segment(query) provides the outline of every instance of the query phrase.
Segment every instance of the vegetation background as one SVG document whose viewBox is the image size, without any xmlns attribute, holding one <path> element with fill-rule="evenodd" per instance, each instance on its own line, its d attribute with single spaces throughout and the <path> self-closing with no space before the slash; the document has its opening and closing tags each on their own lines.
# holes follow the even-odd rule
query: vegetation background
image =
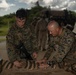
<svg viewBox="0 0 76 75">
<path fill-rule="evenodd" d="M 13 22 L 14 24 L 15 18 L 15 12 L 2 16 L 0 16 L 0 37 L 3 36 L 6 36 L 7 33 L 9 28 L 10 27 Z M 28 24 L 30 24 L 32 22 L 33 18 L 40 16 L 40 11 L 42 11 L 44 9 L 48 9 L 50 8 L 42 7 L 37 3 L 36 6 L 32 7 L 30 10 L 26 9 L 28 12 Z M 71 12 L 73 16 L 76 16 L 76 12 L 72 11 L 67 11 L 70 12 Z M 6 40 L 5 38 L 0 38 L 0 41 L 0 42 Z"/>
</svg>

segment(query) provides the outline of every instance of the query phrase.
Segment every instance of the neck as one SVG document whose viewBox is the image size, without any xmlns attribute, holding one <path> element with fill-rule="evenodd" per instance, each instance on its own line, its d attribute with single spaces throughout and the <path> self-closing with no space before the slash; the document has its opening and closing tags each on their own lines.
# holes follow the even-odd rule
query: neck
<svg viewBox="0 0 76 75">
<path fill-rule="evenodd" d="M 62 32 L 62 28 L 60 26 L 59 30 L 59 34 L 60 36 Z"/>
</svg>

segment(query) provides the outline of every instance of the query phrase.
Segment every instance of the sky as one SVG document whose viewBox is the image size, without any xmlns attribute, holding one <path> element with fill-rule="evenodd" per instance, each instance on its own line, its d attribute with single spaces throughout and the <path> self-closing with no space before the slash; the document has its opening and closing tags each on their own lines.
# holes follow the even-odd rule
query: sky
<svg viewBox="0 0 76 75">
<path fill-rule="evenodd" d="M 44 7 L 44 6 L 49 7 L 54 10 L 61 10 L 68 9 L 66 10 L 76 11 L 76 0 L 0 0 L 0 16 L 1 16 L 11 13 L 15 12 L 20 8 L 22 8 L 29 9 L 35 5 L 35 2 L 39 1 L 39 4 Z"/>
</svg>

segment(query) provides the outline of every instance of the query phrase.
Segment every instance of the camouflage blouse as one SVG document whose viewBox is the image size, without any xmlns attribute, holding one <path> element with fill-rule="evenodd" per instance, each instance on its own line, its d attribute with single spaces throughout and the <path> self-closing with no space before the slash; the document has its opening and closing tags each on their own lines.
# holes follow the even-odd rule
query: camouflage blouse
<svg viewBox="0 0 76 75">
<path fill-rule="evenodd" d="M 11 62 L 15 61 L 16 60 L 20 59 L 20 54 L 18 53 L 20 53 L 18 49 L 15 47 L 20 44 L 20 40 L 24 45 L 25 47 L 28 52 L 28 53 L 32 54 L 33 52 L 37 50 L 35 38 L 34 34 L 32 34 L 32 33 L 28 27 L 28 26 L 25 25 L 23 28 L 19 28 L 16 24 L 12 25 L 8 32 L 8 33 L 6 37 L 6 44 L 8 56 Z"/>
<path fill-rule="evenodd" d="M 75 41 L 75 35 L 73 34 L 74 33 L 69 30 L 64 28 L 63 27 L 62 34 L 59 36 L 54 37 L 50 35 L 49 47 L 44 57 L 46 57 L 48 59 L 50 57 L 52 58 L 48 60 L 53 60 L 59 62 L 61 62 L 68 54 L 69 53 L 71 52 L 69 51 L 76 52 L 76 44 L 74 43 Z M 71 55 L 70 54 L 70 56 L 71 56 Z"/>
</svg>

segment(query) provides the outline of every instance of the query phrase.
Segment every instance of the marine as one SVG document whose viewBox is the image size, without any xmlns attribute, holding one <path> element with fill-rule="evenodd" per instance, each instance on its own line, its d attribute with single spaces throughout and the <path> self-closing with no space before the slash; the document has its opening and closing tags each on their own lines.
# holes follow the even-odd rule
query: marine
<svg viewBox="0 0 76 75">
<path fill-rule="evenodd" d="M 35 53 L 33 52 L 37 50 L 35 38 L 34 34 L 32 33 L 28 25 L 27 24 L 27 11 L 25 9 L 21 8 L 22 9 L 18 9 L 16 12 L 16 19 L 15 17 L 16 20 L 14 24 L 13 22 L 13 24 L 10 28 L 6 37 L 6 46 L 9 59 L 14 65 L 15 63 L 15 66 L 20 67 L 22 66 L 22 62 L 19 62 L 20 59 L 25 59 L 32 60 L 33 57 Z"/>
</svg>

